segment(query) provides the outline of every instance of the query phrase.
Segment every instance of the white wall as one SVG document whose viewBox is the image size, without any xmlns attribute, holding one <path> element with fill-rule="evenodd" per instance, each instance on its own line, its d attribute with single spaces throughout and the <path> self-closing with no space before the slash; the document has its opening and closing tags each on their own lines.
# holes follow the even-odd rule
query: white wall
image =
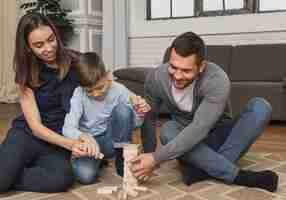
<svg viewBox="0 0 286 200">
<path fill-rule="evenodd" d="M 192 31 L 200 35 L 205 40 L 206 44 L 230 44 L 234 45 L 241 44 L 282 43 L 286 43 L 286 25 L 285 21 L 286 17 L 286 12 L 282 12 L 259 14 L 252 14 L 225 16 L 191 18 L 167 20 L 146 20 L 146 0 L 128 0 L 129 14 L 129 66 L 143 66 L 150 67 L 160 63 L 165 49 L 170 43 L 175 36 L 186 31 Z"/>
<path fill-rule="evenodd" d="M 128 8 L 128 4 L 127 0 L 104 0 L 103 3 L 103 59 L 107 68 L 111 70 L 128 66 Z"/>
<path fill-rule="evenodd" d="M 73 10 L 69 15 L 73 20 L 74 18 L 75 30 L 76 34 L 73 40 L 69 46 L 74 49 L 80 50 L 81 52 L 94 51 L 98 52 L 100 55 L 102 52 L 102 0 L 62 0 L 62 4 L 65 8 Z"/>
</svg>

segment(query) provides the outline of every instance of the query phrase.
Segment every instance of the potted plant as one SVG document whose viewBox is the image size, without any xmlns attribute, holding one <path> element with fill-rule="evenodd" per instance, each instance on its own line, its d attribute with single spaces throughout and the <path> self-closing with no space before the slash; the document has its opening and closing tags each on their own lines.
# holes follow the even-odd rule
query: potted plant
<svg viewBox="0 0 286 200">
<path fill-rule="evenodd" d="M 33 0 L 35 1 L 28 2 L 21 4 L 20 9 L 24 10 L 26 13 L 33 12 L 37 12 L 49 17 L 53 22 L 57 28 L 62 39 L 65 45 L 69 44 L 68 43 L 72 38 L 74 34 L 73 20 L 68 18 L 67 14 L 72 11 L 67 9 L 62 8 L 61 4 L 60 3 L 61 0 Z"/>
</svg>

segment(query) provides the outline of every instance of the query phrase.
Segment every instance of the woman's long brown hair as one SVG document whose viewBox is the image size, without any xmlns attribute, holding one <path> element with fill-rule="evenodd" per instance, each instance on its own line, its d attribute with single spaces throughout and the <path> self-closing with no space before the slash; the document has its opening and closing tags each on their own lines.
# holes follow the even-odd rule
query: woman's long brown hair
<svg viewBox="0 0 286 200">
<path fill-rule="evenodd" d="M 28 44 L 28 37 L 31 32 L 41 26 L 49 26 L 55 34 L 58 44 L 57 49 L 56 62 L 59 68 L 59 79 L 63 79 L 66 75 L 68 73 L 72 58 L 69 56 L 68 52 L 64 47 L 60 37 L 53 23 L 47 17 L 42 15 L 38 13 L 28 13 L 21 18 L 18 25 L 16 34 L 15 49 L 13 64 L 16 75 L 15 78 L 15 82 L 23 89 L 27 87 L 34 88 L 40 85 L 39 75 L 40 69 L 40 64 L 41 60 L 35 56 Z"/>
</svg>

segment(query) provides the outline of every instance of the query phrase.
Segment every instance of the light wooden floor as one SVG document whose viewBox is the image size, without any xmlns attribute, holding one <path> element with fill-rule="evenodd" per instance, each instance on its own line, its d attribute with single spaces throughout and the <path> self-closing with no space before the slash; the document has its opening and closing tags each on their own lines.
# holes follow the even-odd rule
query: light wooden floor
<svg viewBox="0 0 286 200">
<path fill-rule="evenodd" d="M 278 192 L 274 193 L 268 193 L 264 191 L 239 187 L 222 185 L 222 183 L 210 181 L 200 183 L 188 187 L 182 184 L 180 174 L 176 166 L 178 162 L 167 162 L 161 165 L 157 172 L 159 175 L 153 177 L 151 182 L 146 183 L 146 187 L 148 187 L 149 193 L 141 193 L 139 199 L 167 199 L 171 200 L 176 199 L 200 199 L 204 200 L 223 199 L 244 200 L 248 199 L 255 200 L 280 200 L 285 199 L 286 189 L 286 139 L 286 122 L 283 124 L 273 124 L 267 127 L 264 133 L 252 147 L 252 152 L 257 150 L 258 154 L 250 154 L 250 156 L 241 160 L 240 164 L 245 167 L 253 167 L 247 169 L 258 170 L 273 169 L 280 175 Z M 102 176 L 99 184 L 84 186 L 77 184 L 68 192 L 64 193 L 47 194 L 41 193 L 31 193 L 11 192 L 7 194 L 0 194 L 0 199 L 20 200 L 40 200 L 38 199 L 54 200 L 59 199 L 63 200 L 106 199 L 114 199 L 114 196 L 101 196 L 96 193 L 98 187 L 114 185 L 119 185 L 121 180 L 115 174 L 114 167 L 109 167 L 106 171 L 105 175 Z M 10 121 L 19 113 L 19 106 L 11 104 L 0 104 L 0 141 L 5 137 L 6 131 L 9 126 Z M 140 134 L 137 130 L 134 139 L 136 143 L 140 142 Z M 262 152 L 264 156 L 257 158 Z M 161 118 L 160 123 L 165 121 Z M 156 131 L 159 133 L 159 126 Z"/>
<path fill-rule="evenodd" d="M 280 152 L 284 154 L 286 160 L 286 124 L 282 125 L 275 125 L 275 124 L 267 127 L 263 135 L 260 137 L 252 148 L 252 149 L 257 150 L 262 150 L 268 152 Z"/>
<path fill-rule="evenodd" d="M 273 123 L 271 125 L 266 128 L 265 132 L 252 147 L 252 150 L 256 151 L 271 152 L 275 152 L 280 153 L 285 156 L 285 161 L 286 159 L 286 122 L 284 123 L 277 124 Z M 2 141 L 5 136 L 10 123 L 13 118 L 18 115 L 20 109 L 18 105 L 16 104 L 0 104 L 0 142 Z M 139 133 L 138 133 L 136 134 L 135 135 L 135 141 L 139 143 Z M 156 131 L 159 132 L 159 129 Z"/>
</svg>

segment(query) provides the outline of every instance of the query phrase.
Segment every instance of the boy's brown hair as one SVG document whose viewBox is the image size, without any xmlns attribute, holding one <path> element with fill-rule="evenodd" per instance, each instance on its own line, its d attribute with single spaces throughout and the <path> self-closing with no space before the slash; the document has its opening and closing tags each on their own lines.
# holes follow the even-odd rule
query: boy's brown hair
<svg viewBox="0 0 286 200">
<path fill-rule="evenodd" d="M 106 71 L 104 63 L 98 54 L 94 52 L 88 52 L 80 55 L 79 60 L 77 65 L 77 69 L 79 77 L 79 80 L 80 86 L 85 87 L 92 87 L 96 85 L 99 80 L 107 76 L 108 72 L 109 71 Z"/>
</svg>

